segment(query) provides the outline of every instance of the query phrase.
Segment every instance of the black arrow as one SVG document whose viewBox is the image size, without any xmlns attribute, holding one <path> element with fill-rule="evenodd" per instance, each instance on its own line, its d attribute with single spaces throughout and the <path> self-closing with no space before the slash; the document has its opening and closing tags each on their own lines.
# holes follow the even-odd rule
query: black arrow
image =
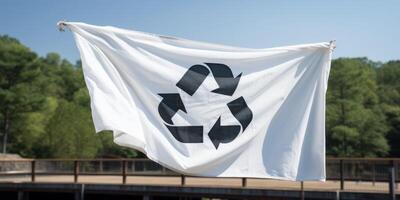
<svg viewBox="0 0 400 200">
<path fill-rule="evenodd" d="M 203 141 L 203 126 L 172 126 L 165 124 L 166 126 L 174 137 L 175 137 L 175 139 L 183 143 L 202 143 Z"/>
<path fill-rule="evenodd" d="M 232 96 L 236 89 L 242 74 L 241 72 L 235 79 L 231 70 L 227 65 L 216 63 L 205 63 L 206 65 L 210 67 L 212 73 L 216 81 L 219 86 L 220 87 L 216 89 L 211 92 L 227 95 Z"/>
<path fill-rule="evenodd" d="M 193 95 L 203 82 L 206 78 L 210 72 L 209 71 L 205 66 L 201 65 L 192 65 L 176 85 L 178 87 L 190 95 Z"/>
<path fill-rule="evenodd" d="M 230 102 L 227 104 L 231 112 L 238 121 L 239 121 L 243 128 L 243 133 L 252 120 L 253 116 L 252 111 L 250 110 L 243 97 L 239 97 L 239 98 L 235 100 Z"/>
<path fill-rule="evenodd" d="M 239 133 L 240 131 L 240 126 L 238 125 L 233 125 L 221 126 L 220 120 L 221 122 L 221 118 L 220 116 L 208 134 L 210 136 L 209 137 L 216 148 L 217 150 L 220 143 L 228 143 L 234 140 Z"/>
<path fill-rule="evenodd" d="M 172 119 L 172 118 L 178 110 L 181 110 L 186 113 L 186 110 L 184 105 L 179 94 L 175 93 L 167 93 L 163 94 L 158 94 L 163 98 L 158 107 L 158 110 L 160 115 L 164 121 L 170 124 L 173 124 Z"/>
</svg>

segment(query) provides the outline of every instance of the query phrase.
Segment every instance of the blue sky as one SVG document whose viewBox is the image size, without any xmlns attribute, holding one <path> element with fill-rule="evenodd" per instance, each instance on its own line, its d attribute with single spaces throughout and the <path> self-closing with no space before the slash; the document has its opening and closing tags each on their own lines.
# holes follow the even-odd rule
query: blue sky
<svg viewBox="0 0 400 200">
<path fill-rule="evenodd" d="M 400 1 L 396 0 L 330 1 L 237 1 L 221 1 L 213 0 L 191 1 L 179 1 L 169 0 L 161 1 L 103 0 L 93 1 L 61 0 L 57 1 L 49 0 L 24 1 L 20 0 L 2 0 L 0 4 L 0 34 L 7 34 L 17 38 L 42 56 L 50 52 L 57 52 L 74 63 L 80 57 L 70 32 L 59 32 L 55 25 L 58 20 L 78 21 L 98 25 L 107 25 L 136 30 L 174 36 L 201 41 L 253 48 L 265 48 L 279 46 L 337 40 L 337 48 L 334 53 L 334 57 L 367 57 L 376 61 L 386 61 L 394 59 L 400 59 Z"/>
</svg>

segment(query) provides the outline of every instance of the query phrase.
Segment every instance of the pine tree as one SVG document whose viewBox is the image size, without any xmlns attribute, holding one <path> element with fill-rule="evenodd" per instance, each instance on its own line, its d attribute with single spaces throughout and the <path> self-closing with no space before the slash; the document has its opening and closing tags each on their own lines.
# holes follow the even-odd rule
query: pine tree
<svg viewBox="0 0 400 200">
<path fill-rule="evenodd" d="M 23 113 L 35 111 L 40 109 L 44 101 L 44 97 L 40 93 L 39 88 L 32 84 L 40 75 L 40 71 L 36 54 L 13 38 L 6 36 L 0 36 L 0 119 L 1 117 L 0 124 L 2 136 L 2 152 L 7 153 L 8 138 L 13 129 L 13 124 Z"/>
<path fill-rule="evenodd" d="M 327 97 L 327 152 L 332 155 L 339 156 L 379 156 L 386 155 L 389 149 L 385 135 L 387 128 L 385 122 L 385 118 L 379 107 L 379 99 L 377 95 L 376 73 L 373 63 L 365 58 L 356 58 L 354 59 L 342 58 L 333 61 L 330 76 Z"/>
</svg>

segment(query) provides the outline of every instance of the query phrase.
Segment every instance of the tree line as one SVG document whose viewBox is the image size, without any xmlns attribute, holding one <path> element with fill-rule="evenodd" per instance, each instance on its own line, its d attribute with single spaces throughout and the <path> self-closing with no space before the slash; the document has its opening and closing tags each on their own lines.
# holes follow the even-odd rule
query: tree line
<svg viewBox="0 0 400 200">
<path fill-rule="evenodd" d="M 83 158 L 106 157 L 135 157 L 144 155 L 134 150 L 114 145 L 111 132 L 95 133 L 91 116 L 89 95 L 84 82 L 81 65 L 79 61 L 74 64 L 62 58 L 56 53 L 49 53 L 45 57 L 41 57 L 14 38 L 4 35 L 0 37 L 0 133 L 2 152 L 17 153 L 24 157 L 45 158 Z M 332 61 L 327 97 L 326 116 L 327 154 L 331 156 L 361 157 L 390 156 L 395 157 L 400 156 L 400 61 L 374 62 L 366 58 L 340 58 Z"/>
</svg>

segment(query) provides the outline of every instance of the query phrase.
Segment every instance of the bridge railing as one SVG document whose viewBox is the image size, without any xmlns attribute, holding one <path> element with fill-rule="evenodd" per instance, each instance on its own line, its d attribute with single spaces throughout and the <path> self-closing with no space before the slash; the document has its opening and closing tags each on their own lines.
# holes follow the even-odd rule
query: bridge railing
<svg viewBox="0 0 400 200">
<path fill-rule="evenodd" d="M 132 176 L 173 176 L 181 178 L 181 184 L 185 185 L 185 176 L 178 174 L 148 159 L 25 159 L 21 160 L 0 160 L 0 182 L 2 181 L 1 177 L 22 176 L 28 177 L 28 180 L 35 182 L 36 176 L 49 175 L 69 175 L 74 177 L 74 182 L 78 181 L 79 176 L 84 175 L 102 175 L 107 176 L 109 175 L 121 177 L 121 183 L 126 183 L 127 177 Z M 370 182 L 374 185 L 378 182 L 390 182 L 392 175 L 397 188 L 400 177 L 399 165 L 400 158 L 327 158 L 326 163 L 327 180 L 332 180 L 340 182 L 340 189 L 345 189 L 345 181 Z M 247 183 L 247 179 L 242 177 L 242 186 L 245 187 Z"/>
</svg>

